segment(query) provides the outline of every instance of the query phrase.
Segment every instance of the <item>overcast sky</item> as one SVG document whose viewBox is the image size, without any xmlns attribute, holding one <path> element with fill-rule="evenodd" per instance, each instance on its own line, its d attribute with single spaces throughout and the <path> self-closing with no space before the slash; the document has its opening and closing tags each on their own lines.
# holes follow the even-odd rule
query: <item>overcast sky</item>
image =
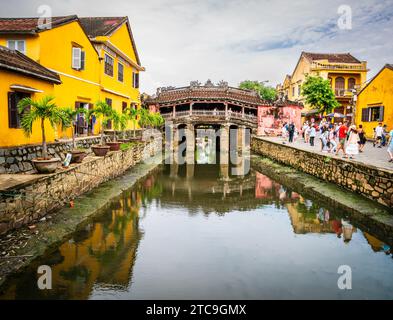
<svg viewBox="0 0 393 320">
<path fill-rule="evenodd" d="M 291 74 L 302 51 L 319 52 L 349 52 L 360 60 L 368 60 L 370 70 L 369 78 L 375 74 L 385 63 L 393 63 L 393 0 L 331 0 L 327 1 L 309 0 L 165 0 L 0 0 L 0 17 L 37 16 L 37 8 L 44 4 L 51 6 L 54 15 L 76 14 L 80 16 L 128 16 L 130 20 L 142 64 L 147 69 L 141 78 L 141 90 L 151 94 L 160 86 L 184 86 L 194 79 L 203 82 L 210 78 L 214 82 L 225 80 L 235 86 L 244 79 L 267 81 L 273 86 L 282 81 L 287 73 Z M 349 5 L 352 11 L 352 29 L 340 29 L 337 22 L 340 17 L 338 9 L 342 4 Z"/>
</svg>

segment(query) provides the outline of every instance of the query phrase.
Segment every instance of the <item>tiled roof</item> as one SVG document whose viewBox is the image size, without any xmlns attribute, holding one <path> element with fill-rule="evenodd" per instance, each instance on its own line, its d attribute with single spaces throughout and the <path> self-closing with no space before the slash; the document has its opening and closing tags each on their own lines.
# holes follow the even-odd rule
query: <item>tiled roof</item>
<svg viewBox="0 0 393 320">
<path fill-rule="evenodd" d="M 124 23 L 127 23 L 127 25 L 132 44 L 136 57 L 136 61 L 138 65 L 141 65 L 137 49 L 129 21 L 127 16 L 122 17 L 85 17 L 79 18 L 80 23 L 88 36 L 93 39 L 99 36 L 109 36 L 118 28 Z"/>
<path fill-rule="evenodd" d="M 40 29 L 38 26 L 39 18 L 0 18 L 0 34 L 9 33 L 20 33 L 24 34 L 29 33 L 33 34 L 47 29 Z M 68 16 L 51 17 L 52 28 L 74 21 L 78 19 L 76 15 L 72 15 Z"/>
<path fill-rule="evenodd" d="M 17 51 L 9 49 L 0 45 L 0 68 L 3 69 L 24 74 L 38 78 L 47 81 L 57 83 L 61 83 L 59 75 L 49 70 L 23 54 Z"/>
<path fill-rule="evenodd" d="M 82 25 L 89 37 L 94 38 L 98 36 L 106 36 L 111 34 L 115 30 L 123 23 L 127 21 L 127 17 L 84 17 L 79 19 Z"/>
<path fill-rule="evenodd" d="M 202 101 L 206 100 L 229 101 L 234 101 L 255 106 L 262 105 L 268 105 L 269 103 L 260 98 L 256 92 L 230 87 L 223 87 L 215 86 L 213 87 L 200 86 L 196 87 L 191 87 L 175 88 L 165 89 L 158 93 L 157 97 L 149 101 L 149 103 L 154 103 L 163 104 L 174 103 L 182 101 Z"/>
<path fill-rule="evenodd" d="M 320 60 L 328 60 L 328 62 L 335 63 L 361 63 L 361 61 L 360 61 L 354 57 L 349 53 L 316 53 L 302 52 L 302 55 L 309 59 L 313 61 Z"/>
</svg>

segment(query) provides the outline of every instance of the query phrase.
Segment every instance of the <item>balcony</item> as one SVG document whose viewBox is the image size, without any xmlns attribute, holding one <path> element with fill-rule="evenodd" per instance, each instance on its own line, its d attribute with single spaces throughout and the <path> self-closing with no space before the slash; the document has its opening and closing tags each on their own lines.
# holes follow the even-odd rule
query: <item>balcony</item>
<svg viewBox="0 0 393 320">
<path fill-rule="evenodd" d="M 358 71 L 367 71 L 367 62 L 362 62 L 358 64 L 352 64 L 332 63 L 328 63 L 312 62 L 311 65 L 311 69 L 314 70 L 337 70 Z"/>
<path fill-rule="evenodd" d="M 334 92 L 336 97 L 351 98 L 353 95 L 354 94 L 350 91 L 352 90 L 346 89 L 334 89 Z"/>
</svg>

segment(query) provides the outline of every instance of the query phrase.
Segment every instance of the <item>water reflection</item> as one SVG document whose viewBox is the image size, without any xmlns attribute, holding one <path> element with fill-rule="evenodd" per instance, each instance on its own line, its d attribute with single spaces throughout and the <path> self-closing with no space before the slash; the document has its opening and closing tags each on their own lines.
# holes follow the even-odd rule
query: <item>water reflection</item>
<svg viewBox="0 0 393 320">
<path fill-rule="evenodd" d="M 106 298 L 247 298 L 251 299 L 268 298 L 288 298 L 317 297 L 315 285 L 319 283 L 326 288 L 323 297 L 339 297 L 341 293 L 335 289 L 337 265 L 349 261 L 359 267 L 363 265 L 376 267 L 375 271 L 384 270 L 384 275 L 373 274 L 377 282 L 385 280 L 383 288 L 376 286 L 370 294 L 363 289 L 370 286 L 371 270 L 356 275 L 359 289 L 353 297 L 393 297 L 393 263 L 376 254 L 391 254 L 390 246 L 371 234 L 360 230 L 343 214 L 320 204 L 254 170 L 243 176 L 232 175 L 229 166 L 198 165 L 166 165 L 112 202 L 106 211 L 55 250 L 33 264 L 29 270 L 8 283 L 2 298 L 50 298 L 73 299 Z M 51 265 L 53 272 L 53 290 L 44 291 L 36 289 L 36 267 L 42 264 Z M 313 273 L 309 279 L 305 276 L 311 269 Z M 295 286 L 288 290 L 288 282 Z M 326 256 L 320 255 L 320 251 L 327 252 Z M 352 250 L 343 251 L 345 247 Z"/>
</svg>

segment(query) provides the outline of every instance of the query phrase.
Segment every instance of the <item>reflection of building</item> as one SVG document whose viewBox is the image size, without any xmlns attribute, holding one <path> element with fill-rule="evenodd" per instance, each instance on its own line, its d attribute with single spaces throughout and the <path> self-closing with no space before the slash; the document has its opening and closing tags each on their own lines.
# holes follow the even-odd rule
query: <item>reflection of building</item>
<svg viewBox="0 0 393 320">
<path fill-rule="evenodd" d="M 133 192 L 125 193 L 121 199 L 114 203 L 107 212 L 85 228 L 77 232 L 72 239 L 62 244 L 55 253 L 46 258 L 46 263 L 52 267 L 53 290 L 36 290 L 35 283 L 30 284 L 34 289 L 35 298 L 61 297 L 63 299 L 88 299 L 95 285 L 99 288 L 108 288 L 125 289 L 129 286 L 132 274 L 132 270 L 136 257 L 136 252 L 141 236 L 138 224 L 138 214 L 142 199 L 139 193 Z M 24 280 L 8 287 L 5 297 L 10 299 L 21 298 L 30 293 L 24 286 Z M 28 275 L 28 282 L 35 279 L 34 275 Z"/>
<path fill-rule="evenodd" d="M 342 225 L 341 219 L 337 217 L 331 215 L 331 213 L 327 210 L 313 205 L 310 207 L 305 206 L 303 200 L 295 203 L 289 203 L 286 205 L 291 221 L 291 223 L 295 234 L 318 233 L 335 233 L 340 238 L 345 230 Z M 355 227 L 351 226 L 351 232 L 355 232 L 357 231 Z"/>
</svg>

